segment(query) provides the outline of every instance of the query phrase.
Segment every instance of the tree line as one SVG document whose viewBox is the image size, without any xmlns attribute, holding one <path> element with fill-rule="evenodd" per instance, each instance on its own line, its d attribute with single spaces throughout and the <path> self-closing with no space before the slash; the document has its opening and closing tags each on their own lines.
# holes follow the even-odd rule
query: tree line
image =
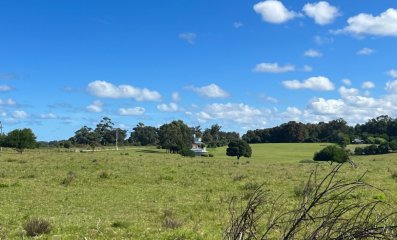
<svg viewBox="0 0 397 240">
<path fill-rule="evenodd" d="M 355 139 L 359 139 L 368 144 L 379 144 L 384 141 L 390 142 L 397 139 L 397 118 L 394 119 L 386 115 L 383 115 L 376 118 L 368 120 L 366 123 L 353 126 L 349 126 L 345 120 L 341 118 L 327 122 L 320 122 L 315 124 L 310 123 L 305 124 L 300 122 L 291 121 L 272 128 L 249 130 L 241 137 L 249 143 L 289 143 L 312 142 L 327 142 L 336 143 L 343 146 L 349 144 Z"/>
<path fill-rule="evenodd" d="M 67 147 L 74 146 L 89 146 L 93 148 L 100 146 L 114 146 L 116 142 L 120 145 L 149 146 L 157 146 L 161 148 L 166 149 L 170 152 L 175 153 L 191 148 L 191 145 L 194 141 L 193 136 L 200 138 L 205 142 L 208 147 L 215 147 L 224 146 L 230 143 L 230 141 L 240 139 L 239 133 L 235 132 L 229 132 L 221 131 L 221 125 L 215 124 L 203 131 L 200 126 L 190 127 L 181 120 L 177 120 L 164 124 L 159 127 L 147 126 L 143 123 L 138 123 L 132 130 L 129 137 L 127 139 L 127 131 L 119 128 L 114 128 L 114 124 L 110 118 L 105 117 L 97 124 L 95 129 L 84 126 L 75 132 L 74 136 L 65 141 L 60 141 L 48 142 L 49 146 Z"/>
<path fill-rule="evenodd" d="M 76 131 L 72 137 L 66 140 L 45 142 L 36 143 L 36 138 L 33 132 L 29 129 L 17 129 L 5 135 L 1 136 L 1 146 L 19 149 L 38 147 L 62 147 L 66 148 L 75 147 L 84 147 L 89 146 L 94 149 L 99 146 L 114 146 L 116 143 L 120 145 L 151 146 L 157 146 L 172 152 L 178 152 L 184 149 L 190 149 L 194 133 L 197 137 L 201 137 L 208 147 L 213 147 L 226 146 L 232 141 L 240 139 L 239 133 L 222 131 L 220 125 L 215 124 L 208 128 L 202 130 L 200 126 L 190 127 L 181 120 L 177 120 L 164 124 L 159 127 L 147 126 L 143 123 L 138 123 L 132 130 L 127 138 L 127 130 L 114 127 L 114 124 L 110 118 L 105 117 L 93 128 L 84 126 Z M 364 143 L 375 144 L 380 144 L 384 142 L 395 143 L 397 140 L 397 118 L 392 118 L 388 116 L 379 116 L 364 123 L 353 126 L 349 126 L 345 120 L 341 118 L 327 122 L 313 123 L 305 123 L 291 121 L 272 128 L 248 130 L 241 138 L 248 143 L 289 143 L 312 142 L 331 142 L 344 146 L 352 142 L 353 139 L 361 139 Z"/>
</svg>

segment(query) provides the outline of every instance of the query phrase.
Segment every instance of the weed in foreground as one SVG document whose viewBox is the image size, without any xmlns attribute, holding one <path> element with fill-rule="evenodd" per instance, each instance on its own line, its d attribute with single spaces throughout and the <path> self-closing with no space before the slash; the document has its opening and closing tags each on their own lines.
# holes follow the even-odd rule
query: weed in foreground
<svg viewBox="0 0 397 240">
<path fill-rule="evenodd" d="M 47 220 L 39 218 L 30 218 L 23 226 L 24 230 L 25 230 L 27 235 L 31 237 L 33 237 L 48 233 L 51 231 L 51 226 L 49 222 Z"/>
<path fill-rule="evenodd" d="M 179 228 L 182 224 L 181 222 L 174 217 L 174 214 L 172 210 L 168 209 L 165 209 L 163 213 L 163 227 L 170 229 L 174 229 Z"/>
<path fill-rule="evenodd" d="M 72 182 L 73 181 L 75 180 L 76 176 L 76 174 L 74 172 L 70 171 L 69 171 L 67 175 L 63 180 L 63 181 L 60 183 L 66 187 L 70 185 Z"/>
</svg>

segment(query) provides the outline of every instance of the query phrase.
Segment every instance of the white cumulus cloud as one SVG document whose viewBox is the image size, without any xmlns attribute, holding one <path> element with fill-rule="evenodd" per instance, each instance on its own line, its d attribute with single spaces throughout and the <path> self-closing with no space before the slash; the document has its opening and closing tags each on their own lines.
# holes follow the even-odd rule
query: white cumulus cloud
<svg viewBox="0 0 397 240">
<path fill-rule="evenodd" d="M 212 119 L 215 120 L 226 120 L 238 123 L 250 124 L 257 123 L 261 123 L 265 122 L 263 114 L 264 115 L 262 111 L 258 109 L 242 103 L 239 104 L 229 103 L 224 104 L 220 103 L 216 103 L 209 105 L 202 111 L 197 114 L 198 118 L 204 121 Z"/>
<path fill-rule="evenodd" d="M 276 24 L 280 24 L 288 21 L 298 16 L 298 14 L 292 11 L 290 11 L 285 7 L 281 1 L 273 0 L 267 0 L 258 3 L 254 5 L 253 10 L 254 8 L 254 11 L 262 16 L 263 21 Z"/>
<path fill-rule="evenodd" d="M 143 115 L 145 112 L 145 108 L 141 107 L 136 107 L 132 108 L 120 108 L 118 111 L 119 114 L 123 116 L 136 116 Z"/>
<path fill-rule="evenodd" d="M 326 77 L 320 76 L 316 76 L 318 77 L 312 77 L 307 79 L 303 81 L 293 80 L 283 81 L 283 84 L 286 88 L 295 90 L 296 89 L 309 89 L 319 91 L 330 91 L 335 89 L 334 84 Z"/>
<path fill-rule="evenodd" d="M 192 86 L 187 88 L 190 89 L 202 96 L 205 96 L 211 98 L 224 98 L 229 96 L 229 94 L 224 90 L 217 85 L 215 84 L 211 84 L 206 86 L 200 87 L 196 87 Z"/>
<path fill-rule="evenodd" d="M 90 112 L 99 113 L 103 111 L 103 103 L 101 101 L 97 100 L 98 101 L 95 101 L 91 104 L 86 107 L 86 110 Z"/>
<path fill-rule="evenodd" d="M 161 94 L 156 91 L 152 91 L 146 88 L 141 89 L 130 85 L 121 85 L 117 86 L 111 83 L 104 81 L 100 80 L 96 80 L 88 84 L 88 88 L 87 89 L 89 93 L 97 97 L 104 98 L 132 98 L 138 101 L 157 101 L 161 99 Z"/>
<path fill-rule="evenodd" d="M 321 1 L 317 3 L 308 3 L 304 5 L 303 10 L 306 15 L 314 19 L 315 22 L 320 25 L 325 25 L 330 23 L 333 22 L 336 17 L 340 15 L 338 8 L 335 7 L 324 1 Z"/>
<path fill-rule="evenodd" d="M 279 66 L 279 64 L 277 63 L 259 63 L 261 64 L 257 64 L 254 70 L 255 72 L 272 73 L 282 73 L 286 72 L 295 71 L 295 66 L 290 64 L 283 66 Z"/>
<path fill-rule="evenodd" d="M 161 104 L 157 106 L 157 109 L 163 112 L 175 112 L 179 111 L 179 108 L 177 104 L 175 103 L 171 103 L 167 104 Z"/>
<path fill-rule="evenodd" d="M 397 10 L 393 8 L 389 8 L 378 16 L 374 16 L 371 14 L 361 13 L 348 19 L 348 26 L 340 30 L 336 31 L 336 33 L 348 33 L 356 35 L 364 35 L 387 36 L 397 36 Z"/>
<path fill-rule="evenodd" d="M 313 111 L 317 114 L 340 114 L 342 111 L 345 104 L 344 104 L 343 100 L 340 99 L 336 100 L 333 99 L 327 100 L 323 98 L 314 98 L 309 104 L 308 108 Z"/>
</svg>

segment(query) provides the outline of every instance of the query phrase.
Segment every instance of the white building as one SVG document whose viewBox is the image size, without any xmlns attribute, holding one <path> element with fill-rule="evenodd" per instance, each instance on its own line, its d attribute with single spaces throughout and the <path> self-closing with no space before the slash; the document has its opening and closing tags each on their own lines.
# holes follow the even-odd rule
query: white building
<svg viewBox="0 0 397 240">
<path fill-rule="evenodd" d="M 192 145 L 191 151 L 192 151 L 197 155 L 201 156 L 202 155 L 207 155 L 208 153 L 208 151 L 207 151 L 204 143 L 203 143 L 201 138 L 196 137 L 196 135 L 194 135 L 194 141 Z"/>
</svg>

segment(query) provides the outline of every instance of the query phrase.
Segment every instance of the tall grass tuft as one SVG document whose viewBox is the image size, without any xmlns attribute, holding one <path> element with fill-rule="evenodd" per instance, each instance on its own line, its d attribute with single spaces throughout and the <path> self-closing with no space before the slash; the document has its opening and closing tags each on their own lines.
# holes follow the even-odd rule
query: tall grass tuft
<svg viewBox="0 0 397 240">
<path fill-rule="evenodd" d="M 47 220 L 39 218 L 30 218 L 23 226 L 24 230 L 25 230 L 27 235 L 31 237 L 33 237 L 48 233 L 51 231 L 51 226 L 49 222 Z"/>
<path fill-rule="evenodd" d="M 76 174 L 74 172 L 70 171 L 69 171 L 67 175 L 63 180 L 63 181 L 60 183 L 66 187 L 70 185 L 75 179 L 76 178 Z"/>
<path fill-rule="evenodd" d="M 174 229 L 179 228 L 182 224 L 179 220 L 175 219 L 173 211 L 169 209 L 165 209 L 163 213 L 163 226 L 166 228 L 170 229 Z"/>
</svg>

